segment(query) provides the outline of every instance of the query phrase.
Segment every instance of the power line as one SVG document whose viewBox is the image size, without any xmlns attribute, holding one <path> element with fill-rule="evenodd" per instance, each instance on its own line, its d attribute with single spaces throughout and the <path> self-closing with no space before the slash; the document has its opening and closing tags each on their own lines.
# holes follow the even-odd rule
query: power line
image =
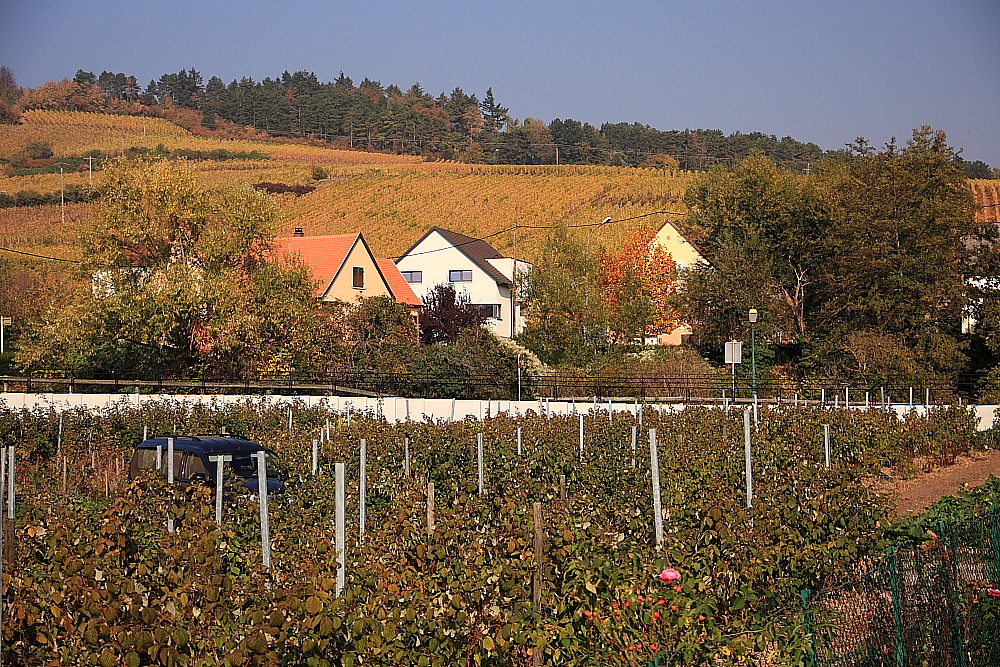
<svg viewBox="0 0 1000 667">
<path fill-rule="evenodd" d="M 4 247 L 0 247 L 0 251 L 5 251 L 22 255 L 44 259 L 79 264 L 83 262 L 76 260 L 46 256 L 24 251 Z"/>
<path fill-rule="evenodd" d="M 656 215 L 689 215 L 684 212 L 654 211 L 654 212 L 633 216 L 628 218 L 614 219 L 608 222 L 587 223 L 568 225 L 558 225 L 536 226 L 517 225 L 509 227 L 485 236 L 473 239 L 469 241 L 440 248 L 409 254 L 404 256 L 410 257 L 438 252 L 474 243 L 503 234 L 516 229 L 544 229 L 567 228 L 584 228 L 595 227 L 630 221 Z M 403 256 L 390 257 L 390 259 L 401 259 Z"/>
</svg>

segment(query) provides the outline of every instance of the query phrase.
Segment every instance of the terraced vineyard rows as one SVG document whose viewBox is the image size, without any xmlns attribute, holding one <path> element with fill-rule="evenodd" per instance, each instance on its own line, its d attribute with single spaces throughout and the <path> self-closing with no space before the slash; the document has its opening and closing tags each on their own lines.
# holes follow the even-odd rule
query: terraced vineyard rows
<svg viewBox="0 0 1000 667">
<path fill-rule="evenodd" d="M 977 202 L 982 208 L 977 214 L 977 221 L 982 222 L 1000 222 L 1000 180 L 972 179 L 970 183 Z"/>
<path fill-rule="evenodd" d="M 532 257 L 546 240 L 547 231 L 529 228 L 557 224 L 595 224 L 609 216 L 617 220 L 668 210 L 684 214 L 683 191 L 692 176 L 647 169 L 597 167 L 503 166 L 465 165 L 432 163 L 411 167 L 387 167 L 336 180 L 329 185 L 296 201 L 291 209 L 289 226 L 303 226 L 309 234 L 330 234 L 361 230 L 377 252 L 391 257 L 402 253 L 432 226 L 437 225 L 482 238 L 517 225 L 521 228 L 517 241 L 522 257 Z M 594 243 L 610 246 L 620 243 L 639 226 L 659 227 L 664 221 L 662 214 L 602 227 L 593 234 Z M 501 252 L 513 252 L 514 234 L 510 232 L 489 239 Z M 591 228 L 578 232 L 589 237 Z"/>
<path fill-rule="evenodd" d="M 802 665 L 808 662 L 809 637 L 799 611 L 798 590 L 835 579 L 864 556 L 882 551 L 887 500 L 868 491 L 860 479 L 919 453 L 949 455 L 976 445 L 972 418 L 963 410 L 946 410 L 901 422 L 881 414 L 801 409 L 766 411 L 753 440 L 756 503 L 748 510 L 744 496 L 742 413 L 700 409 L 665 415 L 646 408 L 633 464 L 632 415 L 588 415 L 581 456 L 577 417 L 509 416 L 450 424 L 393 424 L 298 406 L 290 434 L 284 409 L 250 403 L 221 410 L 152 402 L 139 409 L 118 406 L 97 417 L 78 411 L 64 413 L 61 439 L 56 412 L 0 413 L 0 438 L 19 452 L 16 567 L 5 569 L 4 657 L 10 664 L 193 665 L 529 665 L 536 650 L 548 665 L 644 665 L 656 655 L 676 664 Z M 289 491 L 271 500 L 272 569 L 262 570 L 255 500 L 234 488 L 221 528 L 215 525 L 208 493 L 172 491 L 156 480 L 129 485 L 120 468 L 145 426 L 153 432 L 235 432 L 255 437 L 279 452 Z M 333 462 L 347 466 L 347 586 L 337 595 Z M 662 550 L 655 546 L 647 428 L 657 429 L 665 536 Z M 359 441 L 367 440 L 367 533 L 359 536 Z M 322 447 L 320 476 L 310 474 L 310 446 L 330 417 L 331 437 Z M 822 425 L 831 422 L 835 440 L 832 469 L 823 466 Z M 476 438 L 484 440 L 484 487 L 478 488 Z M 435 483 L 434 529 L 427 526 L 427 482 Z M 531 505 L 541 502 L 542 524 L 536 527 Z M 541 553 L 534 548 L 536 528 L 544 534 Z M 404 475 L 406 449 L 412 456 L 409 478 Z M 566 476 L 566 500 L 560 499 L 560 476 Z M 165 531 L 166 518 L 174 518 L 176 533 Z"/>
</svg>

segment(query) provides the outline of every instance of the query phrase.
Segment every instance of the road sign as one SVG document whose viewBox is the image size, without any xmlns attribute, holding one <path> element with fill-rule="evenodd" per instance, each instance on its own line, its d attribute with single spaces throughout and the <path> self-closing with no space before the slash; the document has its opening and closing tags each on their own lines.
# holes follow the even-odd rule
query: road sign
<svg viewBox="0 0 1000 667">
<path fill-rule="evenodd" d="M 729 341 L 724 343 L 725 349 L 724 347 L 725 364 L 742 364 L 742 342 L 738 341 Z"/>
</svg>

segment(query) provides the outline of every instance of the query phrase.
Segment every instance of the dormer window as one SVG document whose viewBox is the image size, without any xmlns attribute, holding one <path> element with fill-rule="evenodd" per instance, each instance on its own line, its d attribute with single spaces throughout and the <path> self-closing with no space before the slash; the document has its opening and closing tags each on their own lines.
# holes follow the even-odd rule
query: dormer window
<svg viewBox="0 0 1000 667">
<path fill-rule="evenodd" d="M 353 267 L 353 287 L 357 289 L 364 289 L 364 267 Z"/>
<path fill-rule="evenodd" d="M 457 282 L 472 282 L 472 270 L 449 270 L 449 281 L 454 283 Z"/>
</svg>

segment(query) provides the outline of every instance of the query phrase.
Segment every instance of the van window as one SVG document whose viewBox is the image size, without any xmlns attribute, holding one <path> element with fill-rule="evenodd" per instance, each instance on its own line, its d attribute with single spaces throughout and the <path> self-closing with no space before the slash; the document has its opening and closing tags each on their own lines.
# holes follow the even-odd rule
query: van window
<svg viewBox="0 0 1000 667">
<path fill-rule="evenodd" d="M 139 470 L 151 470 L 156 468 L 156 451 L 153 449 L 138 449 L 136 452 L 136 463 Z"/>
<path fill-rule="evenodd" d="M 192 479 L 194 475 L 199 473 L 203 475 L 208 479 L 209 473 L 199 454 L 192 452 L 185 452 L 183 458 L 183 464 L 181 478 L 186 479 Z"/>
</svg>

